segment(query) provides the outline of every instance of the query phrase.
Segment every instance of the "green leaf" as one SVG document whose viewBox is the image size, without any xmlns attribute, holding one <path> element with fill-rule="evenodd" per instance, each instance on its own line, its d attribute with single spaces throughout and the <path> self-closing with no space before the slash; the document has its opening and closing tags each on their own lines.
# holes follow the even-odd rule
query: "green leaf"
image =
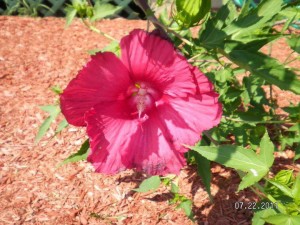
<svg viewBox="0 0 300 225">
<path fill-rule="evenodd" d="M 300 102 L 297 106 L 293 106 L 285 107 L 282 108 L 283 110 L 289 113 L 289 117 L 296 120 L 300 120 Z"/>
<path fill-rule="evenodd" d="M 260 152 L 259 157 L 262 162 L 269 168 L 273 165 L 274 159 L 274 154 L 273 156 L 274 150 L 274 145 L 270 140 L 269 136 L 267 132 L 266 131 L 260 143 Z"/>
<path fill-rule="evenodd" d="M 111 43 L 102 49 L 102 50 L 97 48 L 95 49 L 90 50 L 89 49 L 88 54 L 92 55 L 96 55 L 99 52 L 112 52 L 119 56 L 120 56 L 120 46 L 118 41 L 112 41 Z"/>
<path fill-rule="evenodd" d="M 93 9 L 93 15 L 91 19 L 91 21 L 95 21 L 106 17 L 114 15 L 121 10 L 122 10 L 122 7 L 118 6 L 115 6 L 111 4 L 107 3 L 102 3 L 99 1 L 97 1 Z"/>
<path fill-rule="evenodd" d="M 63 92 L 61 88 L 60 87 L 56 85 L 57 86 L 52 86 L 51 89 L 54 93 L 59 95 L 60 94 Z"/>
<path fill-rule="evenodd" d="M 297 201 L 300 201 L 300 173 L 298 173 L 298 174 L 292 188 L 292 194 L 293 198 Z"/>
<path fill-rule="evenodd" d="M 171 191 L 174 195 L 175 194 L 179 192 L 179 187 L 173 182 L 171 182 Z"/>
<path fill-rule="evenodd" d="M 36 137 L 35 138 L 35 144 L 37 144 L 39 142 L 49 129 L 51 125 L 51 124 L 55 118 L 54 118 L 50 116 L 46 118 L 40 127 L 38 131 L 38 133 Z"/>
<path fill-rule="evenodd" d="M 220 30 L 225 26 L 229 24 L 238 16 L 235 5 L 230 1 L 228 1 L 226 5 L 224 5 L 218 10 L 217 14 L 208 20 L 205 25 L 205 30 L 202 30 L 201 33 L 201 38 L 205 38 L 204 39 L 211 37 L 214 37 L 213 32 L 214 34 L 215 30 Z"/>
<path fill-rule="evenodd" d="M 56 118 L 59 114 L 60 113 L 60 109 L 59 106 L 55 105 L 47 105 L 45 106 L 41 106 L 40 108 L 44 111 L 45 111 L 50 114 L 50 116 L 46 118 L 44 122 L 42 124 L 39 129 L 36 137 L 35 138 L 35 144 L 37 144 L 47 132 L 49 129 L 51 125 L 51 124 Z"/>
<path fill-rule="evenodd" d="M 289 128 L 288 131 L 291 131 L 300 133 L 300 123 L 296 123 L 296 124 Z"/>
<path fill-rule="evenodd" d="M 264 225 L 265 223 L 265 222 L 262 218 L 268 217 L 272 215 L 276 215 L 277 213 L 274 209 L 270 208 L 262 210 L 261 211 L 257 211 L 255 212 L 253 217 L 252 220 L 252 225 Z"/>
<path fill-rule="evenodd" d="M 106 51 L 115 53 L 118 56 L 122 55 L 121 54 L 120 46 L 118 41 L 112 41 L 111 43 L 104 48 L 103 47 L 102 52 L 106 52 Z"/>
<path fill-rule="evenodd" d="M 281 184 L 288 186 L 290 186 L 294 181 L 293 174 L 293 170 L 280 170 L 275 176 L 272 180 L 273 180 L 280 183 Z"/>
<path fill-rule="evenodd" d="M 287 196 L 291 198 L 293 198 L 292 191 L 288 186 L 287 188 L 287 186 L 275 181 L 269 180 L 267 181 L 276 187 L 281 191 Z"/>
<path fill-rule="evenodd" d="M 232 1 L 229 1 L 219 9 L 214 19 L 214 23 L 216 28 L 219 29 L 221 29 L 227 25 L 231 24 L 238 16 L 238 11 L 237 13 L 236 7 Z"/>
<path fill-rule="evenodd" d="M 215 80 L 219 82 L 224 83 L 227 81 L 228 81 L 232 80 L 233 76 L 233 71 L 231 69 L 225 68 L 227 69 L 223 69 L 215 72 Z"/>
<path fill-rule="evenodd" d="M 294 160 L 296 160 L 300 159 L 300 144 L 296 147 L 295 151 L 295 155 Z"/>
<path fill-rule="evenodd" d="M 158 176 L 153 176 L 145 180 L 140 184 L 139 188 L 135 189 L 133 189 L 134 191 L 139 192 L 144 192 L 153 191 L 157 190 L 160 185 L 161 181 L 160 177 Z"/>
<path fill-rule="evenodd" d="M 201 155 L 194 151 L 190 151 L 189 154 L 190 156 L 194 157 L 197 167 L 197 171 L 200 176 L 202 179 L 203 183 L 210 198 L 211 199 L 212 199 L 210 187 L 211 187 L 210 181 L 211 183 L 211 174 L 210 165 L 210 161 Z"/>
<path fill-rule="evenodd" d="M 156 0 L 156 4 L 159 6 L 163 6 L 162 5 L 164 1 L 165 0 Z"/>
<path fill-rule="evenodd" d="M 50 116 L 51 116 L 55 117 L 56 116 L 60 113 L 60 109 L 58 105 L 46 105 L 44 106 L 40 106 L 40 109 L 50 114 Z"/>
<path fill-rule="evenodd" d="M 258 53 L 251 52 L 241 48 L 242 49 L 228 49 L 228 54 L 224 53 L 228 58 L 239 66 L 251 72 L 255 76 L 261 77 L 265 80 L 270 84 L 273 84 L 284 90 L 288 90 L 292 91 L 297 94 L 300 94 L 300 81 L 297 76 L 294 72 L 286 68 L 282 65 L 276 60 L 262 53 L 256 52 Z"/>
<path fill-rule="evenodd" d="M 258 6 L 258 7 L 253 9 L 247 13 L 247 15 L 240 17 L 225 28 L 222 30 L 228 35 L 232 35 L 232 40 L 239 36 L 246 36 L 250 34 L 254 31 L 264 26 L 266 26 L 267 22 L 271 20 L 282 8 L 283 4 L 282 0 L 263 0 Z"/>
<path fill-rule="evenodd" d="M 265 221 L 271 224 L 278 225 L 299 225 L 300 219 L 300 215 L 290 215 L 279 213 L 281 214 L 274 215 L 264 218 Z"/>
<path fill-rule="evenodd" d="M 296 21 L 300 19 L 300 8 L 294 7 L 286 7 L 286 8 L 280 11 L 279 14 L 280 15 L 286 18 L 288 18 L 288 20 L 291 20 Z"/>
<path fill-rule="evenodd" d="M 236 8 L 235 8 L 234 4 L 230 1 L 228 1 L 228 3 L 220 8 L 215 16 L 207 20 L 200 30 L 199 35 L 199 39 L 200 45 L 204 46 L 206 48 L 214 48 L 220 45 L 221 45 L 221 47 L 223 42 L 226 37 L 226 33 L 222 31 L 223 26 L 224 26 L 231 23 L 237 16 Z"/>
<path fill-rule="evenodd" d="M 58 167 L 59 167 L 65 164 L 70 163 L 77 162 L 82 160 L 86 160 L 88 155 L 89 151 L 88 152 L 90 146 L 89 145 L 89 139 L 87 139 L 82 145 L 78 152 L 75 153 L 71 155 L 66 159 L 59 164 Z"/>
<path fill-rule="evenodd" d="M 251 0 L 247 0 L 245 1 L 243 0 L 238 1 L 240 2 L 240 5 L 242 5 L 241 12 L 240 10 L 240 15 L 239 17 L 241 18 L 247 15 L 251 9 L 251 8 L 253 1 Z"/>
<path fill-rule="evenodd" d="M 293 35 L 292 37 L 287 39 L 287 42 L 292 49 L 296 52 L 300 54 L 300 36 L 298 35 Z"/>
<path fill-rule="evenodd" d="M 212 161 L 214 161 L 226 166 L 249 173 L 243 179 L 239 186 L 238 190 L 241 190 L 257 182 L 264 176 L 268 173 L 269 167 L 264 163 L 263 158 L 262 159 L 256 154 L 252 150 L 243 148 L 238 146 L 228 145 L 223 145 L 216 147 L 208 146 L 204 146 L 188 147 L 191 149 L 199 153 L 206 158 Z"/>
<path fill-rule="evenodd" d="M 190 220 L 194 221 L 194 215 L 192 211 L 192 201 L 187 199 L 183 201 L 175 208 L 179 208 L 183 209 L 186 215 Z"/>
<path fill-rule="evenodd" d="M 65 9 L 66 13 L 66 23 L 65 27 L 67 28 L 72 22 L 76 15 L 77 11 L 76 9 L 71 6 L 69 6 Z"/>
<path fill-rule="evenodd" d="M 271 34 L 267 33 L 265 34 L 255 34 L 247 36 L 244 36 L 240 38 L 238 37 L 236 37 L 234 41 L 229 42 L 229 40 L 226 44 L 226 48 L 232 49 L 236 49 L 245 50 L 252 52 L 256 52 L 262 48 L 262 47 L 271 42 L 283 36 L 284 35 L 279 33 L 277 34 Z"/>
<path fill-rule="evenodd" d="M 61 121 L 57 127 L 56 131 L 55 132 L 57 135 L 59 133 L 65 128 L 69 125 L 66 119 L 65 119 Z"/>
<path fill-rule="evenodd" d="M 177 0 L 175 1 L 176 5 L 177 13 L 175 16 L 175 20 L 180 24 L 188 28 L 198 23 L 201 19 L 205 17 L 206 14 L 210 11 L 211 5 L 211 0 Z"/>
<path fill-rule="evenodd" d="M 101 52 L 101 49 L 96 48 L 94 49 L 88 50 L 88 54 L 91 55 L 95 55 L 99 52 Z"/>
</svg>

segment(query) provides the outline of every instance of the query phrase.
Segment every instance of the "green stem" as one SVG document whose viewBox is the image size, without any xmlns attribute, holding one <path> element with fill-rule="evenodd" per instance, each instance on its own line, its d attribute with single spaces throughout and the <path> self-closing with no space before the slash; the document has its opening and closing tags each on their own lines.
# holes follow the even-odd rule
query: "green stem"
<svg viewBox="0 0 300 225">
<path fill-rule="evenodd" d="M 90 24 L 84 19 L 82 17 L 82 20 L 85 26 L 89 28 L 91 30 L 109 39 L 113 41 L 117 41 L 118 40 L 109 35 L 103 32 L 94 26 Z"/>
<path fill-rule="evenodd" d="M 236 122 L 247 123 L 265 124 L 282 124 L 286 123 L 291 124 L 296 124 L 291 121 L 271 121 L 273 120 L 265 121 L 250 121 L 237 119 L 225 116 L 223 116 L 224 119 Z"/>
<path fill-rule="evenodd" d="M 218 142 L 214 140 L 210 134 L 206 131 L 201 132 L 208 138 L 209 138 L 210 141 L 216 146 L 220 145 L 219 144 Z"/>
<path fill-rule="evenodd" d="M 284 62 L 283 61 L 283 65 L 285 65 L 289 64 L 288 61 L 292 55 L 295 51 L 292 51 L 286 58 Z"/>
<path fill-rule="evenodd" d="M 91 1 L 92 0 L 87 0 L 88 5 L 93 7 L 93 5 Z"/>
<path fill-rule="evenodd" d="M 203 54 L 204 53 L 200 53 L 195 55 L 189 59 L 188 58 L 188 62 L 190 62 L 194 60 L 196 58 Z"/>
<path fill-rule="evenodd" d="M 149 20 L 153 23 L 156 28 L 160 31 L 161 35 L 168 39 L 169 37 L 165 30 L 173 34 L 180 39 L 186 44 L 193 46 L 193 43 L 183 37 L 179 34 L 167 27 L 166 27 L 161 23 L 159 21 L 155 16 L 152 11 L 149 5 L 148 4 L 147 0 L 134 0 L 134 1 L 144 12 Z"/>
<path fill-rule="evenodd" d="M 254 187 L 250 186 L 250 189 L 258 196 L 259 196 L 260 199 L 264 199 L 265 197 L 265 195 L 260 193 L 260 192 L 257 191 Z M 260 189 L 260 191 L 261 191 L 261 190 Z"/>
<path fill-rule="evenodd" d="M 274 108 L 273 110 L 274 105 L 273 96 L 273 90 L 272 85 L 271 83 L 269 87 L 270 95 L 271 110 L 272 115 L 273 113 L 274 115 Z M 271 57 L 272 49 L 272 43 L 270 43 L 269 46 L 268 52 L 268 56 Z"/>
<path fill-rule="evenodd" d="M 262 192 L 267 199 L 270 200 L 270 201 L 278 206 L 278 210 L 282 213 L 286 213 L 286 208 L 271 195 L 267 193 L 265 193 L 264 188 L 260 185 L 257 183 L 253 185 L 261 191 L 259 192 Z"/>
<path fill-rule="evenodd" d="M 285 63 L 284 65 L 287 65 L 297 60 L 300 60 L 297 58 L 295 58 Z"/>
</svg>

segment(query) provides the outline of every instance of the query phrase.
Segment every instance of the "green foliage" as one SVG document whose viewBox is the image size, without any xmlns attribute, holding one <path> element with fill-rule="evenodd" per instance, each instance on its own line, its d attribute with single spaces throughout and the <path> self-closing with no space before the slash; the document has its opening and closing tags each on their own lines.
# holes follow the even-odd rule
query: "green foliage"
<svg viewBox="0 0 300 225">
<path fill-rule="evenodd" d="M 194 221 L 194 215 L 192 211 L 192 201 L 188 199 L 184 199 L 186 200 L 181 201 L 179 205 L 176 207 L 179 208 L 183 209 L 186 215 L 190 220 Z"/>
<path fill-rule="evenodd" d="M 72 163 L 84 160 L 86 160 L 89 153 L 89 147 L 90 147 L 89 143 L 89 139 L 87 139 L 82 145 L 80 149 L 75 153 L 71 155 L 59 164 L 58 167 L 62 166 L 63 165 L 68 163 Z"/>
<path fill-rule="evenodd" d="M 300 221 L 300 216 L 295 215 L 277 214 L 275 215 L 273 215 L 263 219 L 265 220 L 265 221 L 271 224 L 278 225 L 298 225 Z"/>
<path fill-rule="evenodd" d="M 170 201 L 171 204 L 177 204 L 177 209 L 183 209 L 186 215 L 190 220 L 194 221 L 194 215 L 192 209 L 193 204 L 191 200 L 187 198 L 183 195 L 179 193 L 179 189 L 178 185 L 171 181 L 167 183 L 170 185 L 171 185 L 171 193 L 173 193 L 173 197 Z"/>
<path fill-rule="evenodd" d="M 66 119 L 63 119 L 58 125 L 56 131 L 55 129 L 55 134 L 58 134 L 59 133 L 65 128 L 69 125 Z"/>
<path fill-rule="evenodd" d="M 267 193 L 273 196 L 280 204 L 284 205 L 286 213 L 290 215 L 300 215 L 300 191 L 299 193 L 300 187 L 300 174 L 295 178 L 294 179 L 293 172 L 294 171 L 288 170 L 283 170 L 279 172 L 278 172 L 274 178 L 268 180 L 266 184 L 265 189 L 266 193 Z"/>
<path fill-rule="evenodd" d="M 56 118 L 59 114 L 60 113 L 60 109 L 58 105 L 48 105 L 44 106 L 39 107 L 44 111 L 48 113 L 49 115 L 42 124 L 39 129 L 36 137 L 35 138 L 35 143 L 37 144 L 47 132 L 49 130 L 52 123 L 53 122 L 54 122 Z"/>
<path fill-rule="evenodd" d="M 222 30 L 226 35 L 227 38 L 229 35 L 231 40 L 237 40 L 241 39 L 246 36 L 248 36 L 252 34 L 259 29 L 268 25 L 268 21 L 269 23 L 273 17 L 283 8 L 283 4 L 282 0 L 265 0 L 260 3 L 257 8 L 255 8 L 251 10 L 245 15 L 239 16 L 227 26 L 223 29 Z M 272 8 L 272 10 L 269 9 Z"/>
<path fill-rule="evenodd" d="M 175 0 L 177 12 L 174 17 L 177 22 L 183 27 L 188 28 L 199 23 L 201 19 L 202 19 L 209 13 L 211 6 L 211 0 Z"/>
<path fill-rule="evenodd" d="M 71 24 L 77 13 L 77 10 L 74 8 L 70 6 L 69 6 L 65 8 L 66 16 L 66 27 L 67 27 Z"/>
<path fill-rule="evenodd" d="M 217 162 L 221 164 L 247 173 L 248 174 L 243 177 L 238 189 L 241 190 L 254 184 L 264 177 L 268 173 L 269 169 L 273 163 L 274 159 L 273 154 L 274 148 L 273 144 L 269 139 L 267 132 L 262 139 L 260 143 L 260 154 L 258 155 L 250 149 L 246 149 L 238 146 L 230 145 L 222 145 L 217 147 L 213 146 L 197 146 L 190 148 L 209 160 Z"/>
<path fill-rule="evenodd" d="M 295 93 L 300 94 L 300 81 L 296 74 L 279 63 L 274 59 L 258 51 L 261 47 L 283 35 L 281 34 L 273 33 L 270 28 L 270 24 L 276 16 L 284 7 L 282 0 L 265 0 L 258 7 L 251 10 L 245 15 L 238 15 L 230 3 L 222 7 L 215 16 L 211 17 L 200 31 L 199 36 L 198 44 L 209 50 L 214 49 L 245 70 L 250 71 L 253 76 L 259 76 L 270 84 L 274 84 L 282 89 L 293 91 Z M 294 49 L 298 45 L 297 38 L 289 40 Z M 269 10 L 271 6 L 273 10 Z"/>
<path fill-rule="evenodd" d="M 116 14 L 126 6 L 125 4 L 120 4 L 119 6 L 115 6 L 109 3 L 105 0 L 95 0 L 95 4 L 91 5 L 89 1 L 85 0 L 72 0 L 72 4 L 67 6 L 65 9 L 66 15 L 66 27 L 67 27 L 72 23 L 73 19 L 77 16 L 80 18 L 85 19 L 87 18 L 92 22 L 108 17 L 114 16 Z"/>
<path fill-rule="evenodd" d="M 188 159 L 190 159 L 193 163 L 197 165 L 197 170 L 198 174 L 202 179 L 202 181 L 210 198 L 211 199 L 212 199 L 210 187 L 212 186 L 210 184 L 211 180 L 210 161 L 206 158 L 199 154 L 193 151 L 189 151 L 188 154 Z"/>
<path fill-rule="evenodd" d="M 38 132 L 35 138 L 35 144 L 37 144 L 45 135 L 50 128 L 52 124 L 56 121 L 57 117 L 60 115 L 61 111 L 59 105 L 57 100 L 57 103 L 53 105 L 47 105 L 39 107 L 42 108 L 40 109 L 48 113 L 49 115 L 44 121 L 39 128 Z M 67 121 L 64 118 L 63 120 L 59 122 L 58 126 L 56 128 L 55 133 L 53 137 L 59 133 L 65 128 L 69 125 Z M 51 91 L 58 95 L 62 93 L 62 91 L 60 87 L 58 86 L 53 86 L 52 88 L 51 86 Z"/>
<path fill-rule="evenodd" d="M 254 225 L 258 225 L 265 224 L 265 222 L 272 224 L 293 224 L 296 222 L 295 224 L 299 224 L 300 208 L 300 173 L 295 178 L 292 170 L 281 170 L 271 179 L 267 179 L 265 186 L 260 188 L 260 189 L 264 194 L 268 198 L 261 202 L 268 202 L 273 204 L 269 204 L 270 208 L 261 208 L 256 210 L 252 221 Z"/>
<path fill-rule="evenodd" d="M 278 39 L 286 38 L 291 48 L 297 53 L 299 36 L 283 34 L 285 30 L 298 18 L 298 13 L 280 0 L 273 1 L 267 0 L 259 4 L 257 8 L 251 8 L 249 4 L 245 4 L 239 13 L 230 0 L 215 13 L 211 13 L 210 17 L 201 27 L 197 38 L 192 38 L 185 29 L 181 35 L 194 45 L 184 45 L 182 40 L 171 36 L 178 47 L 183 44 L 182 50 L 187 57 L 206 74 L 213 83 L 223 107 L 223 116 L 220 125 L 203 134 L 203 140 L 191 149 L 193 153 L 188 152 L 187 157 L 190 163 L 197 165 L 198 173 L 202 178 L 207 190 L 210 172 L 209 165 L 202 162 L 202 158 L 213 161 L 234 169 L 241 175 L 241 181 L 238 190 L 249 187 L 262 193 L 262 202 L 268 202 L 275 207 L 256 210 L 253 220 L 253 224 L 266 224 L 264 219 L 280 213 L 288 216 L 297 215 L 298 205 L 294 194 L 299 192 L 294 186 L 294 177 L 291 185 L 287 186 L 269 178 L 269 173 L 274 161 L 273 153 L 276 149 L 274 145 L 279 146 L 281 150 L 288 148 L 295 150 L 295 160 L 300 158 L 299 106 L 292 106 L 283 108 L 289 115 L 283 117 L 275 114 L 277 105 L 272 96 L 273 85 L 300 95 L 300 82 L 297 73 L 281 64 L 269 54 L 263 54 L 260 49 Z M 284 19 L 281 12 L 289 15 L 280 33 L 272 28 L 276 21 Z M 178 29 L 178 33 L 184 30 L 179 26 L 175 26 L 165 15 L 160 17 L 161 21 L 166 25 L 172 24 L 173 30 Z M 269 85 L 271 97 L 267 97 L 266 90 L 261 87 Z M 198 154 L 202 156 L 201 160 L 194 156 Z M 262 188 L 258 182 L 265 184 Z M 293 171 L 288 174 L 293 177 Z M 267 111 L 265 106 L 270 107 Z"/>
<path fill-rule="evenodd" d="M 143 181 L 139 186 L 139 188 L 133 189 L 134 191 L 143 193 L 145 192 L 152 191 L 156 191 L 159 187 L 161 183 L 170 188 L 170 192 L 173 194 L 173 198 L 170 200 L 170 204 L 175 204 L 177 205 L 176 209 L 183 209 L 186 215 L 190 220 L 194 221 L 194 215 L 192 211 L 192 201 L 187 198 L 183 195 L 179 193 L 179 187 L 173 179 L 176 177 L 167 176 L 169 177 L 164 177 L 160 178 L 159 176 L 151 176 Z"/>
<path fill-rule="evenodd" d="M 287 39 L 287 42 L 292 49 L 296 52 L 300 54 L 300 40 L 299 36 L 295 35 L 292 35 L 291 37 Z"/>
<path fill-rule="evenodd" d="M 54 93 L 59 95 L 60 94 L 63 92 L 61 88 L 60 87 L 56 85 L 57 86 L 52 86 L 51 89 Z"/>
<path fill-rule="evenodd" d="M 248 46 L 239 45 L 234 48 L 227 46 L 225 48 L 230 47 L 226 51 L 225 55 L 239 66 L 249 71 L 254 75 L 260 77 L 266 81 L 270 84 L 274 84 L 282 89 L 292 91 L 297 94 L 300 94 L 300 81 L 297 75 L 292 71 L 286 68 L 274 59 L 262 53 L 256 52 L 256 53 L 246 50 Z"/>
<path fill-rule="evenodd" d="M 120 6 L 115 6 L 111 4 L 107 3 L 104 3 L 100 1 L 96 1 L 96 4 L 94 5 L 93 12 L 93 16 L 91 17 L 91 21 L 95 21 L 106 17 L 114 15 L 119 12 L 123 8 Z"/>
<path fill-rule="evenodd" d="M 153 191 L 157 190 L 160 185 L 161 181 L 160 177 L 158 176 L 153 176 L 151 177 L 146 179 L 140 184 L 139 188 L 133 189 L 134 191 L 139 192 L 144 192 Z"/>
<path fill-rule="evenodd" d="M 42 9 L 46 9 L 51 11 L 51 10 L 47 5 L 43 4 L 43 0 L 4 0 L 4 2 L 6 5 L 6 10 L 0 13 L 6 15 L 15 15 L 28 16 L 37 17 L 40 13 Z"/>
<path fill-rule="evenodd" d="M 156 0 L 156 4 L 159 6 L 162 6 L 164 1 L 165 0 Z"/>
</svg>

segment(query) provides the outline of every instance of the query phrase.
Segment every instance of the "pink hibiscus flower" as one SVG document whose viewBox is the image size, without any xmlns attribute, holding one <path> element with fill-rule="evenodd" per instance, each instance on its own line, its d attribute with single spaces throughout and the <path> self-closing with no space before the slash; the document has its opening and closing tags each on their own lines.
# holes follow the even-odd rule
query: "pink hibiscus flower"
<svg viewBox="0 0 300 225">
<path fill-rule="evenodd" d="M 123 37 L 120 43 L 121 51 L 121 59 L 109 52 L 100 53 L 96 54 L 69 84 L 62 94 L 60 99 L 62 111 L 69 123 L 76 126 L 87 126 L 87 133 L 90 139 L 91 150 L 87 160 L 94 165 L 97 172 L 113 174 L 125 169 L 133 168 L 151 175 L 173 173 L 178 174 L 180 170 L 186 163 L 184 153 L 189 150 L 182 145 L 193 145 L 199 141 L 202 131 L 207 130 L 218 124 L 222 113 L 221 106 L 218 102 L 218 96 L 214 91 L 211 83 L 197 68 L 190 65 L 185 58 L 176 51 L 172 43 L 157 36 L 141 30 L 134 30 L 127 36 Z"/>
</svg>

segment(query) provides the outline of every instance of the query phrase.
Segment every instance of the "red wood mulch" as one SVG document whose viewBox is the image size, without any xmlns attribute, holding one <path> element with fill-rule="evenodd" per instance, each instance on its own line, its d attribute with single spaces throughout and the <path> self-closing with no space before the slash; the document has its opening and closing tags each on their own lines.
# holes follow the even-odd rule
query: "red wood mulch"
<svg viewBox="0 0 300 225">
<path fill-rule="evenodd" d="M 149 224 L 194 224 L 189 221 L 181 210 L 176 210 L 174 205 L 167 204 L 170 197 L 168 190 L 162 186 L 156 193 L 137 194 L 131 191 L 143 180 L 143 176 L 130 171 L 126 171 L 114 176 L 108 176 L 94 173 L 92 166 L 85 162 L 71 164 L 57 168 L 57 164 L 79 148 L 81 144 L 86 138 L 84 129 L 71 127 L 52 139 L 48 138 L 54 133 L 53 128 L 38 146 L 34 146 L 34 138 L 40 125 L 47 115 L 39 109 L 39 105 L 51 104 L 57 99 L 49 89 L 53 84 L 65 87 L 87 61 L 89 57 L 87 50 L 105 47 L 110 41 L 86 29 L 79 21 L 75 21 L 68 29 L 64 29 L 65 20 L 56 18 L 49 18 L 39 19 L 1 16 L 0 21 L 0 167 L 0 224 Z M 251 210 L 234 210 L 234 201 L 257 201 L 257 197 L 248 190 L 235 193 L 239 182 L 238 175 L 215 164 L 212 169 L 213 173 L 212 192 L 215 197 L 214 203 L 210 203 L 208 196 L 194 168 L 189 167 L 182 170 L 179 177 L 180 192 L 194 200 L 193 208 L 198 224 L 250 224 L 252 215 Z M 121 19 L 111 21 L 105 20 L 98 24 L 99 28 L 118 39 L 134 28 L 146 28 L 146 23 L 142 21 L 129 21 Z M 289 103 L 286 99 L 300 100 L 288 92 L 275 91 L 276 95 L 284 101 L 284 106 Z M 288 54 L 289 48 L 281 43 L 275 47 L 281 56 Z M 282 159 L 291 163 L 292 154 Z"/>
</svg>

